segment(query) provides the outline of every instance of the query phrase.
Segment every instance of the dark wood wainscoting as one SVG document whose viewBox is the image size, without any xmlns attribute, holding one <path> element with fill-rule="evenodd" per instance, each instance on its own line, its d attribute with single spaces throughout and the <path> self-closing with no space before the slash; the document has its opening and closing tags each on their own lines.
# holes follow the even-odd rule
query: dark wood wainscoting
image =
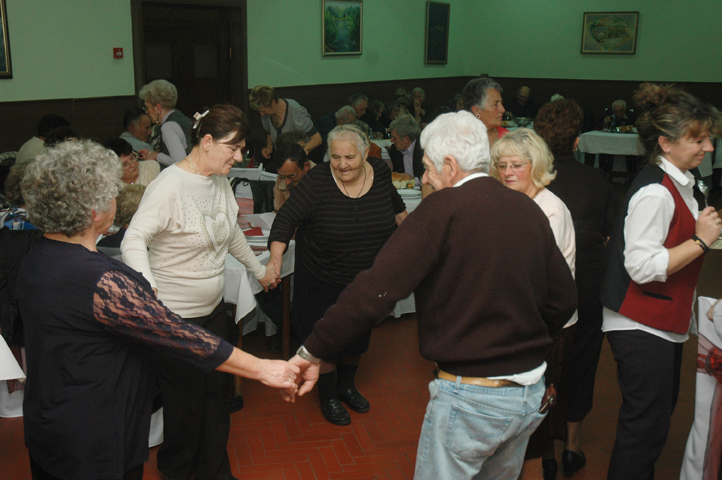
<svg viewBox="0 0 722 480">
<path fill-rule="evenodd" d="M 42 115 L 49 113 L 63 115 L 70 121 L 73 128 L 81 137 L 103 139 L 122 133 L 122 118 L 125 110 L 138 104 L 135 96 L 111 97 L 11 102 L 0 103 L 0 152 L 17 150 L 23 143 L 34 135 L 37 122 Z M 447 103 L 452 95 L 461 91 L 466 83 L 473 78 L 465 76 L 427 79 L 409 79 L 388 81 L 285 87 L 276 88 L 279 96 L 296 100 L 307 109 L 313 118 L 335 111 L 347 102 L 350 95 L 361 91 L 371 99 L 389 101 L 397 88 L 402 87 L 409 91 L 418 85 L 425 90 L 428 104 L 435 110 Z M 612 81 L 494 77 L 504 88 L 503 98 L 508 102 L 512 100 L 520 87 L 526 85 L 532 89 L 532 96 L 541 103 L 545 103 L 555 93 L 577 100 L 582 107 L 591 109 L 594 125 L 601 124 L 603 111 L 616 99 L 625 99 L 631 108 L 633 91 L 640 85 L 639 81 Z M 722 83 L 687 82 L 677 84 L 706 102 L 722 107 Z M 252 138 L 265 139 L 258 112 L 248 111 L 252 126 Z"/>
<path fill-rule="evenodd" d="M 35 101 L 7 102 L 0 103 L 0 133 L 0 152 L 11 151 L 16 151 L 29 139 L 36 134 L 37 121 L 45 114 L 58 114 L 69 120 L 74 131 L 82 138 L 93 138 L 102 141 L 110 137 L 119 136 L 123 129 L 122 121 L 124 113 L 127 109 L 138 105 L 137 97 L 132 96 L 45 100 Z"/>
</svg>

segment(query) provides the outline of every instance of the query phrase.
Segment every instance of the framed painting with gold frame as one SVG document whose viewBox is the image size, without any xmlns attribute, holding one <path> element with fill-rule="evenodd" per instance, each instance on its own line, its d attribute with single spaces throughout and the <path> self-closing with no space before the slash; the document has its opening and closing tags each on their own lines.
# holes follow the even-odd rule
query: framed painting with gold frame
<svg viewBox="0 0 722 480">
<path fill-rule="evenodd" d="M 363 31 L 363 2 L 348 0 L 322 0 L 322 38 L 323 56 L 344 55 L 361 55 L 362 51 Z"/>
<path fill-rule="evenodd" d="M 636 53 L 639 12 L 585 12 L 583 18 L 581 54 L 613 54 L 632 55 Z"/>
</svg>

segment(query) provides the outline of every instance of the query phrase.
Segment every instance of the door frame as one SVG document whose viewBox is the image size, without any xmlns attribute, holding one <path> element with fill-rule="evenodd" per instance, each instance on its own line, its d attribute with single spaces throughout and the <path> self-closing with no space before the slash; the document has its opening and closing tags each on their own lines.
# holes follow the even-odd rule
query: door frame
<svg viewBox="0 0 722 480">
<path fill-rule="evenodd" d="M 232 54 L 230 60 L 230 93 L 231 103 L 239 107 L 248 115 L 249 111 L 248 84 L 247 11 L 247 0 L 153 0 L 147 3 L 160 3 L 216 7 L 226 7 L 230 9 L 230 46 Z M 136 95 L 144 84 L 145 74 L 142 8 L 142 4 L 148 0 L 130 0 L 132 28 L 132 38 L 134 73 Z"/>
</svg>

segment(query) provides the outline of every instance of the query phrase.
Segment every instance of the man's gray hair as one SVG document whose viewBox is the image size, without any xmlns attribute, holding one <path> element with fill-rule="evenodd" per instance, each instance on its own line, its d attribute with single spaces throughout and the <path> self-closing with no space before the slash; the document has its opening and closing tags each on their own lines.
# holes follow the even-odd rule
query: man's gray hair
<svg viewBox="0 0 722 480">
<path fill-rule="evenodd" d="M 88 140 L 73 140 L 60 143 L 40 155 L 28 166 L 22 181 L 22 189 L 28 216 L 33 225 L 46 233 L 61 233 L 70 237 L 85 231 L 91 226 L 92 212 L 101 213 L 108 211 L 121 188 L 121 161 L 114 152 L 95 142 Z"/>
<path fill-rule="evenodd" d="M 355 118 L 355 110 L 350 105 L 345 105 L 338 110 L 335 114 L 336 120 L 343 120 L 348 122 L 352 116 Z"/>
<path fill-rule="evenodd" d="M 419 127 L 414 118 L 409 115 L 404 115 L 399 117 L 390 123 L 389 128 L 391 130 L 395 130 L 397 135 L 402 138 L 408 136 L 412 142 L 418 138 L 421 132 Z"/>
<path fill-rule="evenodd" d="M 331 147 L 331 142 L 335 140 L 343 140 L 347 141 L 355 146 L 359 152 L 363 155 L 366 150 L 370 147 L 370 142 L 367 135 L 357 126 L 352 124 L 338 125 L 328 134 L 327 141 L 327 145 L 330 153 Z"/>
<path fill-rule="evenodd" d="M 618 106 L 620 106 L 626 110 L 627 105 L 624 99 L 618 99 L 612 103 L 612 108 L 614 108 Z"/>
<path fill-rule="evenodd" d="M 488 134 L 484 125 L 474 115 L 467 111 L 461 111 L 440 115 L 421 132 L 421 145 L 425 153 L 439 173 L 442 169 L 445 157 L 450 156 L 454 158 L 462 171 L 469 173 L 480 172 L 487 173 L 489 169 L 490 157 Z"/>
<path fill-rule="evenodd" d="M 357 93 L 350 96 L 348 101 L 348 105 L 353 106 L 357 105 L 358 104 L 362 101 L 367 101 L 368 103 L 368 98 L 365 94 Z"/>
<path fill-rule="evenodd" d="M 464 97 L 464 109 L 470 112 L 472 107 L 475 106 L 480 109 L 484 109 L 488 96 L 488 90 L 491 89 L 497 90 L 501 94 L 503 90 L 501 86 L 495 81 L 488 77 L 479 77 L 468 82 L 462 91 L 463 99 Z"/>
<path fill-rule="evenodd" d="M 412 95 L 414 94 L 412 93 L 419 92 L 425 99 L 425 91 L 420 87 L 416 87 L 411 91 Z"/>
</svg>

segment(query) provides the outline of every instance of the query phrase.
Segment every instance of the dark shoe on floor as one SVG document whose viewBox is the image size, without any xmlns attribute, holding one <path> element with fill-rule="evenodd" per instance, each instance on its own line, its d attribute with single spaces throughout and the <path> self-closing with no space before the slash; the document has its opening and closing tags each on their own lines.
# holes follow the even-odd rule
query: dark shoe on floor
<svg viewBox="0 0 722 480">
<path fill-rule="evenodd" d="M 565 477 L 570 478 L 574 476 L 577 472 L 579 470 L 585 466 L 586 462 L 586 458 L 583 452 L 577 453 L 570 450 L 564 450 L 562 456 L 563 469 L 563 473 Z"/>
<path fill-rule="evenodd" d="M 543 480 L 555 480 L 557 476 L 558 468 L 556 459 L 552 458 L 550 459 L 546 459 L 542 460 L 543 476 Z"/>
<path fill-rule="evenodd" d="M 271 336 L 266 336 L 266 348 L 268 353 L 280 353 L 282 348 L 281 347 L 281 336 L 280 332 L 279 332 Z"/>
<path fill-rule="evenodd" d="M 321 400 L 321 408 L 324 418 L 331 423 L 336 425 L 343 426 L 350 424 L 351 420 L 350 416 L 346 410 L 337 398 L 333 398 L 328 400 Z"/>
<path fill-rule="evenodd" d="M 354 386 L 340 390 L 337 387 L 337 394 L 340 401 L 344 403 L 355 412 L 362 413 L 369 411 L 370 407 L 369 403 Z"/>
<path fill-rule="evenodd" d="M 230 413 L 234 413 L 240 410 L 244 407 L 244 402 L 242 396 L 234 396 L 227 399 L 227 403 L 229 408 Z"/>
</svg>

